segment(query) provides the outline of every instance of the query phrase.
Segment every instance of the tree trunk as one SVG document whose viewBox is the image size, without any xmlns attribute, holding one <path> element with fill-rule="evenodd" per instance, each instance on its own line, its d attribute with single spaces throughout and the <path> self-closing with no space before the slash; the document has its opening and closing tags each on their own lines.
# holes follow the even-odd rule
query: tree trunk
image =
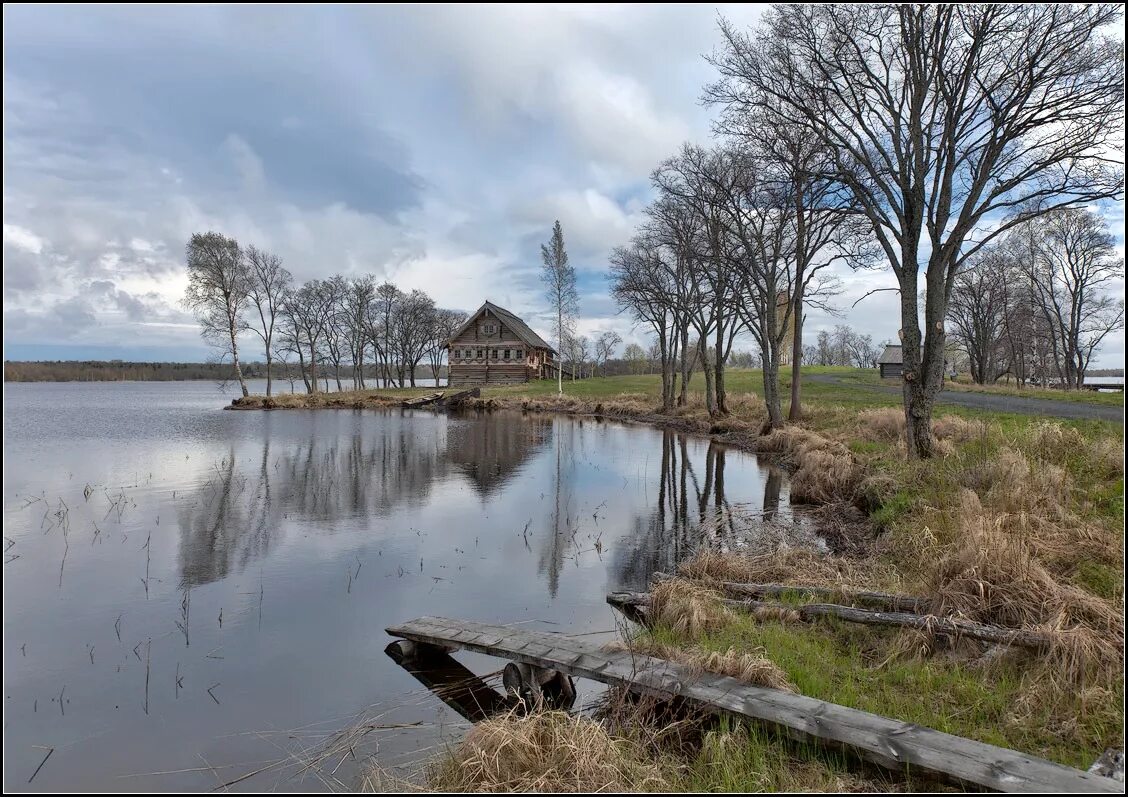
<svg viewBox="0 0 1128 797">
<path fill-rule="evenodd" d="M 933 274 L 943 274 L 945 270 L 941 263 L 931 262 L 926 273 L 925 332 L 922 346 L 921 331 L 918 325 L 916 260 L 914 248 L 904 254 L 902 261 L 901 298 L 902 310 L 903 395 L 906 420 L 906 441 L 910 458 L 928 459 L 933 455 L 931 419 L 935 397 L 939 391 L 943 368 L 943 319 L 944 292 L 943 277 L 933 278 Z"/>
<path fill-rule="evenodd" d="M 771 430 L 782 428 L 784 423 L 779 388 L 779 354 L 773 338 L 766 338 L 766 346 L 761 345 L 761 359 L 763 374 L 764 397 L 768 413 L 768 425 Z"/>
<path fill-rule="evenodd" d="M 715 345 L 715 384 L 714 388 L 716 397 L 717 413 L 726 416 L 728 412 L 726 401 L 725 380 L 724 346 L 723 325 L 718 321 Z"/>
<path fill-rule="evenodd" d="M 690 356 L 689 335 L 688 324 L 681 331 L 680 335 L 681 353 L 680 365 L 681 377 L 681 386 L 679 395 L 677 401 L 677 406 L 685 406 L 688 399 L 688 387 L 693 365 L 693 361 Z"/>
<path fill-rule="evenodd" d="M 231 342 L 231 349 L 235 374 L 240 385 L 243 397 L 249 396 L 249 392 L 241 369 L 238 354 L 236 324 L 234 316 L 229 315 L 229 330 Z"/>
<path fill-rule="evenodd" d="M 268 345 L 266 353 L 266 378 L 267 382 L 266 391 L 266 396 L 269 397 L 272 395 L 272 359 L 269 346 Z"/>
<path fill-rule="evenodd" d="M 669 361 L 668 343 L 665 334 L 660 332 L 659 335 L 659 343 L 662 392 L 662 406 L 663 412 L 669 412 L 673 407 L 673 395 L 674 389 L 671 383 L 671 369 Z"/>
<path fill-rule="evenodd" d="M 804 287 L 801 279 L 801 275 L 797 274 L 797 283 L 792 310 L 794 322 L 794 331 L 792 341 L 792 353 L 790 399 L 790 406 L 788 416 L 788 420 L 793 423 L 798 422 L 802 416 L 801 399 L 802 330 L 803 324 L 802 309 L 804 297 Z"/>
<path fill-rule="evenodd" d="M 299 367 L 303 382 L 307 393 L 311 393 L 315 392 L 311 387 L 307 372 L 303 353 L 302 352 L 300 343 L 297 343 L 296 348 L 299 359 Z"/>
<path fill-rule="evenodd" d="M 717 411 L 714 392 L 714 386 L 713 382 L 714 372 L 708 358 L 707 345 L 707 339 L 703 334 L 699 339 L 699 348 L 705 382 L 705 401 L 707 411 L 710 417 L 714 416 Z"/>
</svg>

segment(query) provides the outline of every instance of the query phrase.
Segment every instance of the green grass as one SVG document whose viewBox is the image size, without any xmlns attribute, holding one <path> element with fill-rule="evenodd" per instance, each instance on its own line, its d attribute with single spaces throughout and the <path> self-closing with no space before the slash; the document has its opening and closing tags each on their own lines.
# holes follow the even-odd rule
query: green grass
<svg viewBox="0 0 1128 797">
<path fill-rule="evenodd" d="M 784 670 L 801 694 L 996 745 L 1024 751 L 1072 766 L 1086 768 L 1097 751 L 1121 733 L 1121 714 L 1114 706 L 1078 708 L 1078 724 L 1068 734 L 1035 708 L 1033 717 L 1018 719 L 1014 716 L 1024 697 L 1021 665 L 1001 660 L 983 668 L 970 668 L 966 662 L 936 657 L 929 659 L 904 658 L 886 660 L 893 632 L 831 621 L 809 626 L 758 620 L 741 615 L 722 630 L 696 638 L 695 645 L 711 651 L 764 649 L 766 655 Z M 658 641 L 674 646 L 685 642 L 667 629 L 657 628 L 651 632 Z M 1122 688 L 1115 701 L 1122 699 Z"/>
</svg>

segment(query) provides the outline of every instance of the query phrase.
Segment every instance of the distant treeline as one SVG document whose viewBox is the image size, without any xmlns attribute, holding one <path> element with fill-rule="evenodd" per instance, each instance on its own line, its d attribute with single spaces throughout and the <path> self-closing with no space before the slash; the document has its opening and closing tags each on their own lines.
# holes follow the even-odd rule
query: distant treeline
<svg viewBox="0 0 1128 797">
<path fill-rule="evenodd" d="M 220 381 L 231 378 L 231 363 L 199 363 L 131 362 L 115 360 L 111 361 L 4 361 L 4 381 L 9 382 L 127 381 L 172 381 L 205 380 Z M 300 381 L 301 377 L 296 365 L 288 366 L 275 362 L 273 366 L 275 379 L 286 380 L 290 378 Z M 242 363 L 244 376 L 249 379 L 266 379 L 266 363 Z M 431 369 L 418 369 L 417 376 L 421 378 L 431 378 Z M 375 375 L 377 366 L 371 365 L 365 368 L 366 376 Z M 351 377 L 351 368 L 344 366 L 341 375 Z M 446 376 L 444 366 L 439 376 Z"/>
</svg>

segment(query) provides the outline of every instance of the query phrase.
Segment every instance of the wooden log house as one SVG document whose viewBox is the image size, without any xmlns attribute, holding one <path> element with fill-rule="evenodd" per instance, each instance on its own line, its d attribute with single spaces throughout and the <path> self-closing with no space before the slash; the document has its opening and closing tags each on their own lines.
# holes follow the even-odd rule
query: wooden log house
<svg viewBox="0 0 1128 797">
<path fill-rule="evenodd" d="M 554 358 L 555 350 L 514 314 L 487 300 L 447 342 L 450 386 L 495 385 L 523 383 L 537 379 L 555 377 L 558 364 Z"/>
</svg>

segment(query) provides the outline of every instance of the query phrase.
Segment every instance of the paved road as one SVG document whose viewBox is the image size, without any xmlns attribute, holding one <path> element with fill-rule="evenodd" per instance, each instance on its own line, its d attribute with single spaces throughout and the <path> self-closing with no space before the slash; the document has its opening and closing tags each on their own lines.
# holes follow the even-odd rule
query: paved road
<svg viewBox="0 0 1128 797">
<path fill-rule="evenodd" d="M 1124 424 L 1124 407 L 1092 404 L 1079 402 L 983 393 L 952 391 L 943 391 L 937 396 L 936 404 L 953 405 L 991 411 L 1074 419 L 1106 420 Z M 898 388 L 884 385 L 872 385 L 845 380 L 829 374 L 814 374 L 804 377 L 812 381 L 828 383 L 900 396 L 902 391 Z"/>
</svg>

